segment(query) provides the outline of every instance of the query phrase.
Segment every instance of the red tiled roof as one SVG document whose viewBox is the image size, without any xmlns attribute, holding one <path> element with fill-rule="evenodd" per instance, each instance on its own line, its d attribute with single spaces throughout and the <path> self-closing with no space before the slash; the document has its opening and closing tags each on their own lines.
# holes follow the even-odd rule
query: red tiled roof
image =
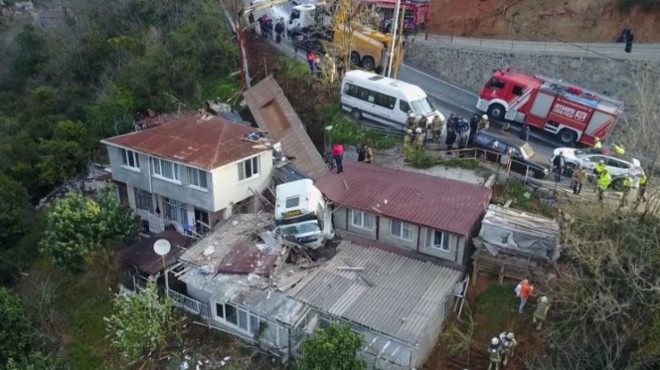
<svg viewBox="0 0 660 370">
<path fill-rule="evenodd" d="M 492 196 L 492 190 L 458 181 L 369 164 L 346 161 L 342 175 L 331 171 L 317 180 L 315 185 L 333 202 L 351 208 L 365 211 L 374 214 L 379 214 L 406 222 L 463 235 L 469 235 L 475 225 L 481 218 Z"/>
<path fill-rule="evenodd" d="M 255 144 L 244 140 L 245 135 L 258 129 L 229 122 L 219 117 L 209 115 L 204 118 L 196 112 L 191 112 L 179 115 L 166 115 L 156 127 L 110 138 L 102 141 L 104 143 L 120 146 L 153 156 L 168 159 L 208 170 L 212 170 L 221 166 L 264 151 L 264 148 L 254 148 Z"/>
</svg>

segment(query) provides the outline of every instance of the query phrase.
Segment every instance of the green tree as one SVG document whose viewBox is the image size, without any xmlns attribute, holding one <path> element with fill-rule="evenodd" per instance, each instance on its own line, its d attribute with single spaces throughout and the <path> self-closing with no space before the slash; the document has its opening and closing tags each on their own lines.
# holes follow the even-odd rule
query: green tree
<svg viewBox="0 0 660 370">
<path fill-rule="evenodd" d="M 314 337 L 302 343 L 303 355 L 296 363 L 296 369 L 301 370 L 360 370 L 365 369 L 365 365 L 363 361 L 358 358 L 358 352 L 363 343 L 364 339 L 361 335 L 353 332 L 348 324 L 340 325 L 332 323 L 328 329 L 318 329 Z"/>
<path fill-rule="evenodd" d="M 26 79 L 33 76 L 39 72 L 41 67 L 47 58 L 46 45 L 47 42 L 42 30 L 28 23 L 24 28 L 16 37 L 16 43 L 18 47 L 17 53 L 14 57 L 12 65 L 13 75 L 13 79 L 16 83 L 15 87 L 18 88 L 22 87 Z"/>
<path fill-rule="evenodd" d="M 5 364 L 9 358 L 20 359 L 29 354 L 34 343 L 35 337 L 35 333 L 27 313 L 26 307 L 19 297 L 7 289 L 0 288 L 0 326 L 0 365 Z"/>
<path fill-rule="evenodd" d="M 172 315 L 172 307 L 167 298 L 159 295 L 155 281 L 151 279 L 145 288 L 136 295 L 118 294 L 113 302 L 113 314 L 105 318 L 108 336 L 112 346 L 128 364 L 135 364 L 146 359 L 150 353 L 161 351 L 171 339 L 179 337 L 183 323 Z"/>
<path fill-rule="evenodd" d="M 40 146 L 41 156 L 40 161 L 37 165 L 40 178 L 44 184 L 51 186 L 63 183 L 85 170 L 92 144 L 89 134 L 83 124 L 79 122 L 65 121 L 60 121 L 55 126 L 53 132 L 53 138 L 50 140 L 41 140 Z"/>
<path fill-rule="evenodd" d="M 64 370 L 67 368 L 57 354 L 46 354 L 35 351 L 24 357 L 17 359 L 11 358 L 7 363 L 6 370 Z"/>
<path fill-rule="evenodd" d="M 121 134 L 128 132 L 132 129 L 133 118 L 138 106 L 138 102 L 132 90 L 126 87 L 117 85 L 111 85 L 108 90 L 97 96 L 95 101 L 87 110 L 87 121 L 98 139 Z"/>
<path fill-rule="evenodd" d="M 106 245 L 123 244 L 131 241 L 137 236 L 137 220 L 132 210 L 119 202 L 117 196 L 117 187 L 113 184 L 109 184 L 100 190 L 98 201 L 101 211 L 99 218 L 99 232 L 102 237 L 102 242 Z"/>
<path fill-rule="evenodd" d="M 99 221 L 101 210 L 98 204 L 93 200 L 77 192 L 71 192 L 56 203 L 47 215 L 47 226 L 40 244 L 41 250 L 44 254 L 51 256 L 56 265 L 67 270 L 73 271 L 81 269 L 82 263 L 85 257 L 96 251 L 101 247 L 102 237 L 99 232 Z"/>
<path fill-rule="evenodd" d="M 19 183 L 7 177 L 4 173 L 0 172 L 0 245 L 4 249 L 13 247 L 28 230 L 32 215 L 32 210 L 27 192 Z"/>
</svg>

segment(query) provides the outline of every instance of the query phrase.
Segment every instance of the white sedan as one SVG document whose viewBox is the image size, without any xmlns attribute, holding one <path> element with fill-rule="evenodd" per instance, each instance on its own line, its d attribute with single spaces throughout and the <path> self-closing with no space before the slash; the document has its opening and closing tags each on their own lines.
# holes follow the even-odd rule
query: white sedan
<svg viewBox="0 0 660 370">
<path fill-rule="evenodd" d="M 639 161 L 635 158 L 617 155 L 613 152 L 606 148 L 598 149 L 588 148 L 590 149 L 581 149 L 562 147 L 554 150 L 550 162 L 552 163 L 555 157 L 561 152 L 563 153 L 568 170 L 567 175 L 571 174 L 573 169 L 580 164 L 587 172 L 592 173 L 595 166 L 602 160 L 606 166 L 607 170 L 613 177 L 617 177 L 628 174 L 635 178 L 635 183 L 637 183 L 639 178 L 645 174 Z"/>
</svg>

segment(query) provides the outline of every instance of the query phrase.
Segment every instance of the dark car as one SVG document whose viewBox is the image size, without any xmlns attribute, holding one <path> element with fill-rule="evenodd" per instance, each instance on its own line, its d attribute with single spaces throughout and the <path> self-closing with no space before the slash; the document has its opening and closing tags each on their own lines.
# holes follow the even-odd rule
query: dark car
<svg viewBox="0 0 660 370">
<path fill-rule="evenodd" d="M 542 178 L 550 173 L 550 168 L 544 163 L 545 161 L 534 153 L 533 149 L 528 142 L 521 140 L 516 137 L 507 134 L 492 130 L 483 130 L 476 133 L 471 140 L 471 147 L 482 149 L 484 150 L 477 153 L 484 158 L 490 161 L 501 163 L 507 159 L 505 155 L 511 155 L 511 170 L 515 171 L 524 175 L 526 174 L 531 177 Z"/>
</svg>

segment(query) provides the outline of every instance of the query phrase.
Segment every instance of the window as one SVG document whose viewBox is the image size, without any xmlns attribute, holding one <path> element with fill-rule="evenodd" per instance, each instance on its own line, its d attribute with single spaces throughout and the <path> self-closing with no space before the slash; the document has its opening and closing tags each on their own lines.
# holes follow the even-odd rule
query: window
<svg viewBox="0 0 660 370">
<path fill-rule="evenodd" d="M 394 109 L 396 102 L 396 98 L 391 96 L 380 93 L 375 93 L 375 104 L 388 109 Z"/>
<path fill-rule="evenodd" d="M 412 109 L 415 114 L 422 115 L 428 115 L 434 112 L 435 108 L 431 101 L 427 98 L 423 98 L 411 102 Z"/>
<path fill-rule="evenodd" d="M 405 240 L 409 241 L 413 241 L 412 230 L 412 226 L 409 224 L 395 220 L 390 221 L 391 228 L 390 232 L 392 236 Z"/>
<path fill-rule="evenodd" d="M 344 93 L 349 96 L 381 106 L 388 109 L 394 109 L 396 104 L 396 98 L 382 93 L 347 83 L 344 88 Z"/>
<path fill-rule="evenodd" d="M 237 325 L 238 322 L 237 311 L 236 307 L 230 304 L 224 304 L 225 312 L 225 320 L 235 325 Z"/>
<path fill-rule="evenodd" d="M 216 303 L 216 316 L 221 318 L 225 318 L 224 311 L 224 305 L 222 304 Z"/>
<path fill-rule="evenodd" d="M 514 86 L 512 92 L 514 95 L 521 96 L 523 95 L 523 88 L 519 86 Z"/>
<path fill-rule="evenodd" d="M 177 201 L 173 199 L 164 197 L 163 199 L 164 209 L 164 215 L 166 219 L 177 222 L 183 225 L 187 225 L 188 221 L 186 205 L 184 203 Z"/>
<path fill-rule="evenodd" d="M 258 175 L 259 173 L 259 157 L 254 157 L 239 163 L 238 167 L 239 169 L 239 180 L 244 180 L 249 179 Z"/>
<path fill-rule="evenodd" d="M 156 158 L 152 158 L 152 173 L 158 177 L 176 181 L 179 181 L 179 165 L 175 163 L 165 160 Z"/>
<path fill-rule="evenodd" d="M 437 230 L 432 230 L 428 229 L 426 235 L 426 246 L 448 252 L 451 250 L 450 243 L 451 235 Z"/>
<path fill-rule="evenodd" d="M 228 303 L 223 304 L 216 304 L 217 316 L 225 319 L 225 321 L 234 325 L 246 331 L 253 333 L 258 330 L 260 321 L 258 316 L 254 315 L 243 309 Z M 220 316 L 221 308 L 224 308 L 224 316 Z"/>
<path fill-rule="evenodd" d="M 134 188 L 135 199 L 135 203 L 136 209 L 144 210 L 153 213 L 153 209 L 152 194 L 144 190 L 138 188 Z"/>
<path fill-rule="evenodd" d="M 286 199 L 285 203 L 285 207 L 288 209 L 288 208 L 297 207 L 299 204 L 299 200 L 301 199 L 297 196 L 293 197 L 290 197 Z"/>
<path fill-rule="evenodd" d="M 503 81 L 494 78 L 489 81 L 488 86 L 490 88 L 496 89 L 500 89 L 504 88 L 505 84 Z"/>
<path fill-rule="evenodd" d="M 188 167 L 188 172 L 189 184 L 196 187 L 200 188 L 207 189 L 207 179 L 206 172 L 202 170 L 194 168 Z"/>
<path fill-rule="evenodd" d="M 357 227 L 362 228 L 368 230 L 373 230 L 374 226 L 374 216 L 368 213 L 362 211 L 352 210 L 351 225 Z"/>
<path fill-rule="evenodd" d="M 139 169 L 139 157 L 137 153 L 133 151 L 130 150 L 120 149 L 120 154 L 122 158 L 122 164 L 127 167 L 140 170 Z"/>
<path fill-rule="evenodd" d="M 400 100 L 399 103 L 399 107 L 401 111 L 407 114 L 411 112 L 412 112 L 412 110 L 410 106 L 406 101 Z"/>
</svg>

